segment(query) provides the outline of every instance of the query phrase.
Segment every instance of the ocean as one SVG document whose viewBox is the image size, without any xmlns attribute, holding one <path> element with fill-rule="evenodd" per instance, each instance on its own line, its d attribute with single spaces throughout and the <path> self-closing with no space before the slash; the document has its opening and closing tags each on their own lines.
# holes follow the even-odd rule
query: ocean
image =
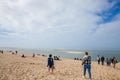
<svg viewBox="0 0 120 80">
<path fill-rule="evenodd" d="M 28 54 L 32 54 L 35 53 L 33 54 L 47 55 L 52 54 L 54 56 L 59 56 L 61 58 L 67 58 L 72 59 L 77 58 L 82 59 L 82 58 L 84 55 L 85 50 L 63 50 L 55 49 L 57 50 L 45 49 L 34 49 L 20 48 L 0 48 L 0 50 L 12 51 L 16 51 L 16 49 L 19 53 L 23 54 L 22 53 Z M 96 57 L 98 56 L 96 55 L 104 56 L 105 58 L 109 58 L 116 57 L 119 63 L 120 61 L 120 50 L 87 50 L 87 51 L 92 58 L 92 61 L 97 61 Z"/>
</svg>

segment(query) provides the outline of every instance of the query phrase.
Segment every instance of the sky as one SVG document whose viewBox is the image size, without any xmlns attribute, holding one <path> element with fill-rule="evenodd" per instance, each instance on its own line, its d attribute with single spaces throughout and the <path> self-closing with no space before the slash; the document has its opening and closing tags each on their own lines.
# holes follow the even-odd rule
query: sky
<svg viewBox="0 0 120 80">
<path fill-rule="evenodd" d="M 61 49 L 81 49 L 79 50 L 86 49 L 94 50 L 109 49 L 120 49 L 120 0 L 0 0 L 0 46 L 3 47 L 15 47 L 36 48 L 40 48 Z"/>
</svg>

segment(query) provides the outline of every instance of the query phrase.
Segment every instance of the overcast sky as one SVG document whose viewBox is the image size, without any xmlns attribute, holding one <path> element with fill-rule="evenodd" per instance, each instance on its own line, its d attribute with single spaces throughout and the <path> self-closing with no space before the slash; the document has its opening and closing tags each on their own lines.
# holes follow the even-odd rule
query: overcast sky
<svg viewBox="0 0 120 80">
<path fill-rule="evenodd" d="M 7 47 L 19 47 L 34 48 L 38 48 L 69 49 L 116 49 L 120 49 L 120 0 L 0 0 L 0 46 Z"/>
</svg>

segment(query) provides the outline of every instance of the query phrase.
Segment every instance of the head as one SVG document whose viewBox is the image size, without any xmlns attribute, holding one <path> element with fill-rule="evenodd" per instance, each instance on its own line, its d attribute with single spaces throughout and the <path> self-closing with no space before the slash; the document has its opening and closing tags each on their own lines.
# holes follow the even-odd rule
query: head
<svg viewBox="0 0 120 80">
<path fill-rule="evenodd" d="M 49 54 L 49 57 L 52 57 L 52 54 Z"/>
<path fill-rule="evenodd" d="M 113 57 L 113 59 L 116 59 L 116 57 Z"/>
<path fill-rule="evenodd" d="M 85 55 L 88 55 L 88 52 L 85 52 Z"/>
</svg>

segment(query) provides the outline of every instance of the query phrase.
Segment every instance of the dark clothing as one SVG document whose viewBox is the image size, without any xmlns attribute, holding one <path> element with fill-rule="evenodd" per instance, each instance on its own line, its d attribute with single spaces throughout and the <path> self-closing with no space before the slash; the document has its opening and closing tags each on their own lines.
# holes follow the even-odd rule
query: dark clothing
<svg viewBox="0 0 120 80">
<path fill-rule="evenodd" d="M 100 57 L 98 55 L 97 59 L 99 65 L 100 63 Z"/>
<path fill-rule="evenodd" d="M 111 62 L 110 63 L 110 59 L 107 58 L 106 60 L 107 66 L 110 66 Z"/>
<path fill-rule="evenodd" d="M 101 61 L 104 62 L 104 57 L 101 57 Z"/>
<path fill-rule="evenodd" d="M 102 55 L 101 59 L 102 65 L 104 65 L 104 61 L 105 59 Z"/>
<path fill-rule="evenodd" d="M 49 56 L 48 61 L 48 67 L 51 68 L 53 67 L 54 63 L 53 58 L 50 58 Z"/>
</svg>

